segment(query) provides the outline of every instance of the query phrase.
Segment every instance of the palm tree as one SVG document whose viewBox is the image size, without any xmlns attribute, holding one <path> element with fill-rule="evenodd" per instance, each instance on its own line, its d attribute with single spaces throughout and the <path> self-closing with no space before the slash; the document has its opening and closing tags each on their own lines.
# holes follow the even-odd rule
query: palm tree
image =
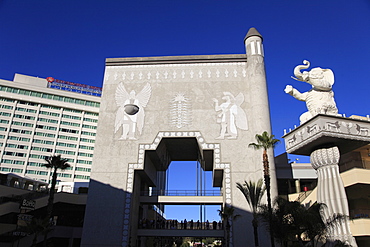
<svg viewBox="0 0 370 247">
<path fill-rule="evenodd" d="M 259 246 L 258 235 L 258 230 L 257 232 L 258 224 L 258 208 L 259 210 L 260 203 L 265 191 L 265 187 L 263 185 L 263 179 L 258 179 L 257 183 L 250 181 L 249 182 L 245 181 L 244 184 L 237 183 L 237 187 L 243 194 L 252 210 L 253 217 L 252 224 L 254 231 L 254 235 L 255 247 Z"/>
<path fill-rule="evenodd" d="M 326 205 L 322 203 L 317 203 L 316 201 L 316 203 L 306 210 L 305 216 L 302 218 L 304 226 L 306 236 L 309 238 L 312 247 L 320 245 L 319 244 L 319 243 L 324 241 L 326 232 L 327 232 L 327 228 L 331 226 L 329 222 L 326 223 L 322 220 L 320 211 L 321 212 L 323 208 L 327 206 Z M 335 220 L 340 219 L 340 217 L 333 219 Z"/>
<path fill-rule="evenodd" d="M 235 216 L 234 212 L 234 208 L 231 206 L 229 206 L 225 205 L 223 209 L 224 210 L 218 210 L 219 214 L 219 215 L 222 219 L 224 223 L 224 225 L 226 232 L 226 247 L 229 247 L 230 236 L 231 222 L 241 215 L 236 214 Z M 225 224 L 226 222 L 226 226 Z"/>
<path fill-rule="evenodd" d="M 48 200 L 46 218 L 50 220 L 52 214 L 55 190 L 57 179 L 57 169 L 64 170 L 71 166 L 67 163 L 68 159 L 63 158 L 62 159 L 60 154 L 58 155 L 54 155 L 44 159 L 48 163 L 43 165 L 44 166 L 53 170 L 52 181 L 51 186 L 49 192 L 49 196 Z M 44 240 L 44 244 L 46 245 L 47 234 L 46 232 Z"/>
<path fill-rule="evenodd" d="M 27 232 L 34 235 L 31 247 L 36 246 L 37 244 L 37 240 L 40 233 L 45 234 L 51 230 L 50 228 L 49 219 L 47 218 L 39 218 L 33 217 L 32 221 L 28 223 L 26 228 Z"/>
<path fill-rule="evenodd" d="M 257 143 L 250 143 L 248 147 L 252 147 L 257 150 L 262 149 L 263 149 L 263 160 L 264 180 L 265 184 L 267 193 L 267 198 L 268 206 L 270 217 L 271 217 L 272 212 L 270 188 L 270 181 L 269 162 L 267 152 L 268 149 L 273 148 L 277 145 L 276 144 L 280 142 L 279 140 L 274 138 L 274 135 L 269 135 L 266 130 L 261 134 L 263 135 L 256 134 L 255 139 L 256 137 Z M 270 225 L 270 236 L 271 246 L 273 247 L 275 246 L 274 242 L 272 229 L 271 227 L 271 223 L 269 223 Z"/>
</svg>

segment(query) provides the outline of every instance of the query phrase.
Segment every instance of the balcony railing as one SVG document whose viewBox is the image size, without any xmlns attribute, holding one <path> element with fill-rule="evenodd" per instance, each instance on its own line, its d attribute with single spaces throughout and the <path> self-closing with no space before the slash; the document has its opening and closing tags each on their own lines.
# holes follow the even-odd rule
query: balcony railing
<svg viewBox="0 0 370 247">
<path fill-rule="evenodd" d="M 194 221 L 193 220 L 187 221 L 186 219 L 181 221 L 175 220 L 167 220 L 163 219 L 155 220 L 154 220 L 143 219 L 139 220 L 139 229 L 157 229 L 178 230 L 182 229 L 187 230 L 223 230 L 224 228 L 224 222 L 220 220 L 220 221 L 216 222 L 216 221 L 209 222 L 208 219 L 206 222 Z"/>
<path fill-rule="evenodd" d="M 222 192 L 218 190 L 153 190 L 151 191 L 141 191 L 141 195 L 144 196 L 222 196 Z"/>
</svg>

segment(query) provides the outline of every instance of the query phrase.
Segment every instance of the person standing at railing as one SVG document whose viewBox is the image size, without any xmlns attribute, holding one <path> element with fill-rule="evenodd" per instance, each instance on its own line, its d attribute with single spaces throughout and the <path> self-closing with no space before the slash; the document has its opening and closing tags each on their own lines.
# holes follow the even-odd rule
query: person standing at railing
<svg viewBox="0 0 370 247">
<path fill-rule="evenodd" d="M 221 220 L 218 222 L 218 229 L 222 230 L 223 228 L 223 224 Z"/>
</svg>

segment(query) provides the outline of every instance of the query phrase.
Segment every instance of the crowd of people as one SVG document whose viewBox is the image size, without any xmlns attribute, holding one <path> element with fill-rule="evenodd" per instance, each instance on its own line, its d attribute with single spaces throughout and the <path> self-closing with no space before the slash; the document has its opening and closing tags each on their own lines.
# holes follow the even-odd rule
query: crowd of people
<svg viewBox="0 0 370 247">
<path fill-rule="evenodd" d="M 146 218 L 139 220 L 139 229 L 185 229 L 196 230 L 200 229 L 205 230 L 219 230 L 223 229 L 223 222 L 221 221 L 217 222 L 215 221 L 209 222 L 208 220 L 204 222 L 196 221 L 196 222 L 192 220 L 188 221 L 185 219 L 180 221 L 176 220 L 169 220 L 163 219 L 153 220 L 145 219 Z"/>
</svg>

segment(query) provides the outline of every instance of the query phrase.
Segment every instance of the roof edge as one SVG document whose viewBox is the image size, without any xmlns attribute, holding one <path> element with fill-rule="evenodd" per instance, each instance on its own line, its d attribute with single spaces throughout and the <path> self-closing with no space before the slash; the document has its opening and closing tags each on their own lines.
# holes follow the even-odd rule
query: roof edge
<svg viewBox="0 0 370 247">
<path fill-rule="evenodd" d="M 235 62 L 247 62 L 246 57 L 247 58 L 246 54 L 227 54 L 223 55 L 199 55 L 177 56 L 169 56 L 147 57 L 135 57 L 113 58 L 106 58 L 106 66 L 132 65 L 139 65 L 160 64 L 175 64 L 198 63 L 210 63 L 210 62 L 214 63 Z"/>
</svg>

